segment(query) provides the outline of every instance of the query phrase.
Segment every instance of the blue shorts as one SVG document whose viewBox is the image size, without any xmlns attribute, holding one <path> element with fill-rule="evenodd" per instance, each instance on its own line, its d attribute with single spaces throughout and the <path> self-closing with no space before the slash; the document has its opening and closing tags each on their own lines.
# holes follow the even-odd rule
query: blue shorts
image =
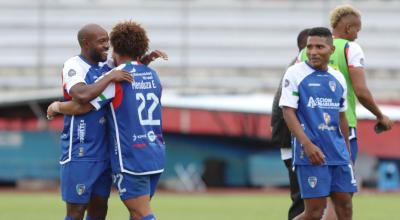
<svg viewBox="0 0 400 220">
<path fill-rule="evenodd" d="M 349 137 L 350 145 L 351 155 L 351 159 L 353 163 L 354 165 L 357 158 L 358 152 L 357 134 L 356 128 L 349 128 Z"/>
<path fill-rule="evenodd" d="M 117 173 L 113 175 L 113 183 L 117 188 L 119 192 L 121 200 L 126 200 L 139 197 L 139 196 L 148 195 L 151 197 L 154 195 L 161 173 L 146 175 L 133 175 L 125 173 Z"/>
<path fill-rule="evenodd" d="M 295 169 L 297 176 L 302 199 L 310 198 L 314 198 L 325 197 L 329 196 L 333 192 L 343 192 L 352 193 L 357 192 L 357 188 L 356 179 L 355 179 L 352 166 L 350 165 L 325 165 L 321 166 L 305 165 L 296 165 Z"/>
<path fill-rule="evenodd" d="M 103 197 L 108 198 L 110 194 L 112 182 L 111 174 L 110 161 L 71 161 L 61 166 L 60 176 L 61 184 L 61 190 L 62 198 L 65 202 L 72 203 L 83 204 L 87 204 L 90 200 L 92 193 L 96 194 Z"/>
</svg>

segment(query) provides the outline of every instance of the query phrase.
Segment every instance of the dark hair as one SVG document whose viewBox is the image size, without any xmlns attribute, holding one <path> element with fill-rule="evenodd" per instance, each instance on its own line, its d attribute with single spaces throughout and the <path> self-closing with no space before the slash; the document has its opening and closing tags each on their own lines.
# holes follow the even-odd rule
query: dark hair
<svg viewBox="0 0 400 220">
<path fill-rule="evenodd" d="M 303 45 L 306 45 L 307 41 L 308 33 L 310 29 L 308 28 L 303 30 L 298 34 L 297 39 L 297 45 L 300 51 L 302 49 Z"/>
<path fill-rule="evenodd" d="M 149 40 L 144 29 L 138 24 L 132 21 L 126 21 L 117 24 L 113 28 L 110 34 L 110 41 L 114 51 L 118 54 L 128 56 L 132 58 L 140 58 L 147 52 L 148 48 Z"/>
<path fill-rule="evenodd" d="M 317 36 L 321 37 L 332 38 L 332 34 L 330 30 L 328 28 L 322 27 L 313 27 L 315 28 L 311 28 L 308 33 L 308 36 Z"/>
</svg>

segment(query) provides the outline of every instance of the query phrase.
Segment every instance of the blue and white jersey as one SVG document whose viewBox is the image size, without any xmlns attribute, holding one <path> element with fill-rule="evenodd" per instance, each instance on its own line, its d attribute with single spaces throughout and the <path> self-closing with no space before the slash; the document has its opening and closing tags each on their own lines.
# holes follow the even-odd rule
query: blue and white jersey
<svg viewBox="0 0 400 220">
<path fill-rule="evenodd" d="M 116 173 L 122 172 L 134 175 L 145 175 L 159 173 L 163 172 L 165 160 L 165 145 L 162 133 L 162 120 L 161 116 L 162 112 L 161 100 L 162 88 L 157 73 L 149 67 L 134 61 L 120 65 L 117 68 L 131 73 L 134 79 L 132 84 L 127 82 L 115 83 L 111 83 L 100 96 L 90 103 L 98 110 L 105 106 L 111 106 L 110 110 L 107 115 L 114 144 L 111 150 L 111 161 L 113 172 Z"/>
<path fill-rule="evenodd" d="M 347 93 L 347 89 L 345 80 L 342 74 L 329 66 L 327 72 L 317 70 L 312 67 L 306 62 L 302 62 L 289 67 L 284 76 L 282 83 L 282 94 L 279 105 L 294 108 L 296 109 L 296 114 L 305 133 L 312 142 L 321 149 L 326 157 L 326 165 L 341 165 L 348 164 L 350 160 L 344 138 L 340 130 L 339 112 L 344 112 L 347 107 L 346 97 Z M 309 160 L 304 151 L 303 147 L 298 140 L 294 137 L 292 141 L 293 153 L 293 164 L 298 165 L 311 165 Z"/>
<path fill-rule="evenodd" d="M 61 137 L 61 148 L 62 152 L 60 160 L 61 165 L 71 161 L 97 161 L 108 160 L 109 156 L 107 148 L 106 129 L 106 120 L 105 116 L 106 110 L 104 109 L 98 111 L 91 111 L 82 115 L 64 116 L 64 128 Z M 62 76 L 64 96 L 64 100 L 69 101 L 73 99 L 70 95 L 70 89 L 75 85 L 79 83 L 91 84 L 93 83 L 106 72 L 111 69 L 108 64 L 91 65 L 80 56 L 75 56 L 65 61 L 63 68 Z"/>
</svg>

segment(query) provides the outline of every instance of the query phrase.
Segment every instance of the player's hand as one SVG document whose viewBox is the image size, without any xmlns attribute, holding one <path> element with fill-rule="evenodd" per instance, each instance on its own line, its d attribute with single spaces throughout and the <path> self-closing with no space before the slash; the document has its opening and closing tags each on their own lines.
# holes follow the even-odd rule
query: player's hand
<svg viewBox="0 0 400 220">
<path fill-rule="evenodd" d="M 162 58 L 164 60 L 168 60 L 168 56 L 165 52 L 158 50 L 153 50 L 155 51 L 151 51 L 148 55 L 147 53 L 141 60 L 142 63 L 146 65 L 147 65 L 153 61 L 159 58 Z"/>
<path fill-rule="evenodd" d="M 325 163 L 325 156 L 321 150 L 320 148 L 313 144 L 309 144 L 311 145 L 304 146 L 305 153 L 310 161 L 313 165 L 321 165 Z"/>
<path fill-rule="evenodd" d="M 59 110 L 60 106 L 59 108 L 60 102 L 58 101 L 54 101 L 56 102 L 53 102 L 48 106 L 47 111 L 47 118 L 48 120 L 52 120 L 58 113 L 59 115 Z"/>
<path fill-rule="evenodd" d="M 119 82 L 126 81 L 130 83 L 134 82 L 133 81 L 133 78 L 131 74 L 125 71 L 121 70 L 111 70 L 113 71 L 109 74 L 108 74 L 112 81 L 115 82 Z"/>
<path fill-rule="evenodd" d="M 382 118 L 378 118 L 377 121 L 378 125 L 379 123 L 383 129 L 383 131 L 387 131 L 391 129 L 394 123 L 393 121 L 389 119 L 386 115 L 383 115 Z"/>
</svg>

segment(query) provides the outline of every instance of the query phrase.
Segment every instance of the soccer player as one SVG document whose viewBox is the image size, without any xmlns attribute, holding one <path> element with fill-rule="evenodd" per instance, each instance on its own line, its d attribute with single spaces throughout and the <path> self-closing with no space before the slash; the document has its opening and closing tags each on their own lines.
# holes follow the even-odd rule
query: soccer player
<svg viewBox="0 0 400 220">
<path fill-rule="evenodd" d="M 62 154 L 60 160 L 61 167 L 60 178 L 62 199 L 66 202 L 67 210 L 65 220 L 82 220 L 86 209 L 88 209 L 87 219 L 104 219 L 107 211 L 107 199 L 109 195 L 112 182 L 110 177 L 109 156 L 105 143 L 107 143 L 105 131 L 105 110 L 93 111 L 83 115 L 73 115 L 64 117 L 64 127 L 61 137 L 61 144 Z M 81 28 L 78 33 L 78 39 L 81 49 L 81 54 L 68 59 L 64 64 L 62 73 L 64 96 L 65 100 L 75 100 L 79 102 L 87 102 L 96 97 L 104 90 L 109 83 L 114 82 L 118 82 L 123 80 L 132 81 L 132 77 L 126 72 L 121 71 L 109 74 L 94 84 L 94 81 L 111 68 L 106 65 L 99 64 L 107 60 L 107 52 L 109 48 L 109 39 L 107 31 L 98 25 L 94 24 L 89 24 Z"/>
<path fill-rule="evenodd" d="M 128 209 L 132 220 L 151 220 L 155 219 L 150 206 L 150 199 L 154 194 L 160 176 L 164 169 L 165 153 L 165 145 L 162 133 L 161 106 L 161 96 L 162 88 L 156 72 L 138 61 L 148 49 L 148 39 L 145 31 L 139 24 L 130 21 L 116 24 L 111 33 L 111 44 L 113 48 L 113 58 L 118 66 L 116 69 L 130 72 L 134 78 L 134 83 L 123 82 L 110 84 L 99 97 L 87 104 L 81 104 L 77 102 L 56 102 L 49 106 L 49 113 L 60 112 L 67 114 L 80 114 L 90 111 L 94 106 L 98 111 L 109 105 L 110 109 L 107 114 L 113 143 L 110 150 L 114 183 L 118 189 L 123 202 Z"/>
<path fill-rule="evenodd" d="M 293 136 L 293 163 L 300 188 L 301 195 L 304 200 L 305 208 L 304 212 L 295 218 L 299 220 L 306 219 L 321 219 L 327 203 L 327 197 L 330 197 L 335 205 L 335 211 L 339 219 L 344 220 L 352 219 L 352 193 L 357 192 L 356 181 L 353 174 L 349 152 L 348 127 L 345 112 L 347 105 L 346 99 L 347 95 L 346 81 L 341 73 L 328 66 L 330 56 L 335 51 L 331 32 L 326 28 L 319 27 L 310 29 L 307 44 L 307 54 L 309 61 L 296 64 L 288 68 L 284 76 L 282 84 L 282 95 L 279 104 L 283 111 L 284 118 Z"/>
<path fill-rule="evenodd" d="M 272 140 L 278 143 L 281 150 L 281 157 L 284 162 L 289 174 L 289 180 L 290 194 L 292 203 L 288 211 L 288 219 L 291 220 L 298 215 L 304 211 L 304 203 L 301 197 L 296 175 L 292 168 L 292 156 L 291 139 L 291 135 L 289 130 L 283 118 L 282 110 L 279 106 L 279 101 L 281 96 L 282 86 L 281 88 L 282 79 L 274 97 L 272 109 L 271 128 L 272 126 Z M 308 34 L 309 29 L 304 29 L 298 34 L 297 41 L 297 45 L 300 52 L 306 46 Z M 289 65 L 293 65 L 296 60 L 295 60 Z"/>
<path fill-rule="evenodd" d="M 111 172 L 109 162 L 109 154 L 107 148 L 107 142 L 105 126 L 105 117 L 106 109 L 98 111 L 92 111 L 83 115 L 66 115 L 64 119 L 64 129 L 61 136 L 61 140 L 62 154 L 60 163 L 61 165 L 61 187 L 62 197 L 67 205 L 67 214 L 65 219 L 83 219 L 84 213 L 87 208 L 87 212 L 86 220 L 97 219 L 105 219 L 107 211 L 107 202 L 110 191 L 111 183 Z M 81 55 L 73 57 L 66 61 L 63 68 L 63 81 L 64 97 L 67 101 L 72 99 L 78 102 L 86 103 L 98 96 L 106 87 L 111 82 L 119 82 L 123 80 L 130 82 L 134 79 L 127 71 L 116 70 L 94 83 L 97 78 L 99 78 L 113 66 L 112 62 L 101 63 L 107 60 L 107 52 L 109 48 L 109 37 L 107 32 L 103 28 L 96 24 L 88 24 L 81 28 L 78 33 L 78 39 L 81 49 Z M 142 58 L 148 63 L 157 58 L 166 56 L 162 51 L 154 51 L 148 55 Z"/>
<path fill-rule="evenodd" d="M 365 59 L 363 51 L 359 44 L 355 42 L 361 29 L 361 15 L 359 11 L 350 5 L 342 5 L 337 7 L 331 12 L 330 19 L 330 23 L 334 39 L 334 45 L 336 48 L 330 59 L 330 66 L 340 71 L 345 77 L 348 89 L 348 108 L 346 114 L 348 120 L 350 137 L 351 155 L 353 163 L 355 163 L 358 153 L 357 135 L 356 98 L 367 109 L 376 116 L 376 123 L 382 125 L 385 131 L 391 129 L 393 122 L 385 115 L 381 111 L 374 100 L 372 95 L 366 83 L 364 65 L 365 67 Z M 303 61 L 307 59 L 305 51 L 300 56 Z"/>
</svg>

